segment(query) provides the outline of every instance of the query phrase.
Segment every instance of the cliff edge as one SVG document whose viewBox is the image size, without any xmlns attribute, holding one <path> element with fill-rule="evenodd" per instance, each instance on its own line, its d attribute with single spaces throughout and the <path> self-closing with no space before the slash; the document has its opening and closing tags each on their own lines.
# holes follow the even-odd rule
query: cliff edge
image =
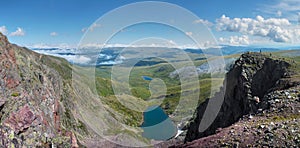
<svg viewBox="0 0 300 148">
<path fill-rule="evenodd" d="M 224 97 L 224 101 L 221 107 L 221 109 L 213 123 L 203 132 L 199 132 L 198 128 L 208 103 L 209 99 L 199 105 L 195 113 L 194 118 L 188 127 L 188 131 L 185 139 L 186 143 L 178 147 L 202 147 L 225 146 L 235 147 L 239 145 L 242 146 L 259 146 L 263 145 L 270 146 L 276 146 L 280 145 L 291 146 L 299 146 L 300 135 L 299 126 L 300 108 L 299 97 L 300 91 L 299 80 L 292 79 L 294 72 L 290 70 L 292 65 L 286 60 L 273 58 L 268 55 L 257 53 L 251 53 L 249 52 L 241 55 L 232 68 L 227 74 L 224 83 L 225 88 L 221 88 L 220 92 L 216 93 L 214 97 Z M 294 129 L 282 129 L 281 126 L 285 126 L 290 125 Z"/>
</svg>

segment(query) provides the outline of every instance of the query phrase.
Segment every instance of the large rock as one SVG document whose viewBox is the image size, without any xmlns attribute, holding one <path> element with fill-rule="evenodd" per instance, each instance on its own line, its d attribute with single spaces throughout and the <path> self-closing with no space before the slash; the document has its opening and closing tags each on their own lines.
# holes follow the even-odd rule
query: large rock
<svg viewBox="0 0 300 148">
<path fill-rule="evenodd" d="M 290 64 L 284 61 L 278 60 L 274 60 L 261 54 L 257 53 L 244 53 L 236 62 L 232 69 L 227 73 L 226 78 L 224 82 L 225 87 L 221 89 L 221 91 L 215 94 L 214 99 L 224 97 L 224 101 L 218 114 L 216 118 L 210 126 L 203 132 L 198 132 L 199 125 L 207 106 L 209 99 L 208 99 L 203 103 L 199 105 L 195 113 L 194 117 L 189 126 L 185 141 L 191 141 L 209 135 L 214 134 L 217 129 L 226 127 L 238 121 L 243 115 L 256 113 L 259 108 L 264 109 L 269 107 L 267 101 L 268 100 L 258 99 L 254 96 L 258 96 L 258 98 L 264 98 L 265 94 L 272 90 L 277 89 L 288 87 L 288 83 L 279 83 L 280 81 L 284 81 L 284 78 L 289 76 L 288 68 Z"/>
<path fill-rule="evenodd" d="M 11 113 L 10 117 L 4 121 L 4 124 L 10 127 L 14 130 L 16 134 L 18 134 L 33 125 L 33 121 L 37 118 L 36 117 L 32 111 L 30 109 L 28 105 L 25 105 L 24 107 L 20 109 L 17 113 Z"/>
</svg>

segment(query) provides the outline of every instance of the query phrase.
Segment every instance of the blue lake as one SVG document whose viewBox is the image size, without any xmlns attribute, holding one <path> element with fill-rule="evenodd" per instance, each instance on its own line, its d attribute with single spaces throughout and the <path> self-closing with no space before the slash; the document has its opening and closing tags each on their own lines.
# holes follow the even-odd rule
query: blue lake
<svg viewBox="0 0 300 148">
<path fill-rule="evenodd" d="M 143 79 L 149 81 L 153 80 L 152 79 L 151 77 L 146 76 L 142 76 Z"/>
<path fill-rule="evenodd" d="M 177 132 L 177 128 L 173 122 L 163 110 L 158 106 L 151 106 L 145 111 L 143 115 L 144 117 L 144 121 L 141 127 L 144 131 L 142 134 L 145 138 L 157 140 L 167 140 L 173 137 Z"/>
</svg>

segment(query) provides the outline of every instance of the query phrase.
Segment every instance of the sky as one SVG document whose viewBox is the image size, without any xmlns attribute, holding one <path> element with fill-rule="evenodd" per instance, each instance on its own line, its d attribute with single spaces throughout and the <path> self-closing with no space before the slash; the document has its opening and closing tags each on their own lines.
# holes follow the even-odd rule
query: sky
<svg viewBox="0 0 300 148">
<path fill-rule="evenodd" d="M 300 17 L 300 0 L 245 0 L 241 1 L 231 0 L 188 0 L 184 1 L 180 0 L 162 0 L 162 2 L 166 2 L 174 4 L 186 9 L 196 15 L 199 19 L 189 22 L 184 22 L 187 26 L 200 23 L 206 25 L 209 30 L 220 45 L 244 46 L 270 46 L 274 47 L 281 46 L 300 46 L 300 29 L 299 25 Z M 35 0 L 28 0 L 24 1 L 18 0 L 1 1 L 0 18 L 0 32 L 8 36 L 10 41 L 19 45 L 32 48 L 61 47 L 76 47 L 87 32 L 91 32 L 93 28 L 103 28 L 99 30 L 105 30 L 103 24 L 97 24 L 97 20 L 109 12 L 119 7 L 129 4 L 142 1 L 132 0 L 113 0 L 115 1 L 101 0 L 45 0 L 41 1 Z M 189 31 L 183 32 L 164 25 L 154 24 L 137 24 L 118 31 L 120 32 L 119 36 L 110 41 L 110 44 L 121 45 L 131 44 L 132 42 L 142 37 L 149 35 L 168 40 L 182 46 L 186 46 L 191 44 L 184 36 L 194 36 L 196 32 Z M 110 25 L 113 26 L 120 21 L 124 21 L 126 17 L 122 19 L 113 21 Z M 122 33 L 125 29 L 126 34 Z"/>
</svg>

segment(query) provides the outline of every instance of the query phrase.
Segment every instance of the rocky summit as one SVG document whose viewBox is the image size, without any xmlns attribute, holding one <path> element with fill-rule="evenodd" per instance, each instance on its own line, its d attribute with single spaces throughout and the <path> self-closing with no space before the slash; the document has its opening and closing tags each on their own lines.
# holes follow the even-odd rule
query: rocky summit
<svg viewBox="0 0 300 148">
<path fill-rule="evenodd" d="M 274 147 L 278 146 L 297 147 L 300 145 L 300 127 L 299 123 L 300 117 L 300 101 L 299 103 L 300 90 L 299 79 L 292 78 L 297 74 L 292 70 L 295 65 L 293 61 L 286 60 L 283 58 L 272 57 L 272 55 L 265 55 L 258 53 L 251 53 L 249 52 L 241 55 L 232 68 L 227 74 L 224 82 L 224 86 L 221 91 L 215 94 L 214 98 L 224 97 L 224 101 L 216 118 L 210 126 L 204 132 L 199 132 L 198 128 L 209 100 L 208 98 L 204 103 L 199 105 L 195 113 L 194 118 L 190 123 L 187 134 L 185 138 L 185 144 L 179 145 L 175 147 L 252 147 L 269 146 Z"/>
</svg>

